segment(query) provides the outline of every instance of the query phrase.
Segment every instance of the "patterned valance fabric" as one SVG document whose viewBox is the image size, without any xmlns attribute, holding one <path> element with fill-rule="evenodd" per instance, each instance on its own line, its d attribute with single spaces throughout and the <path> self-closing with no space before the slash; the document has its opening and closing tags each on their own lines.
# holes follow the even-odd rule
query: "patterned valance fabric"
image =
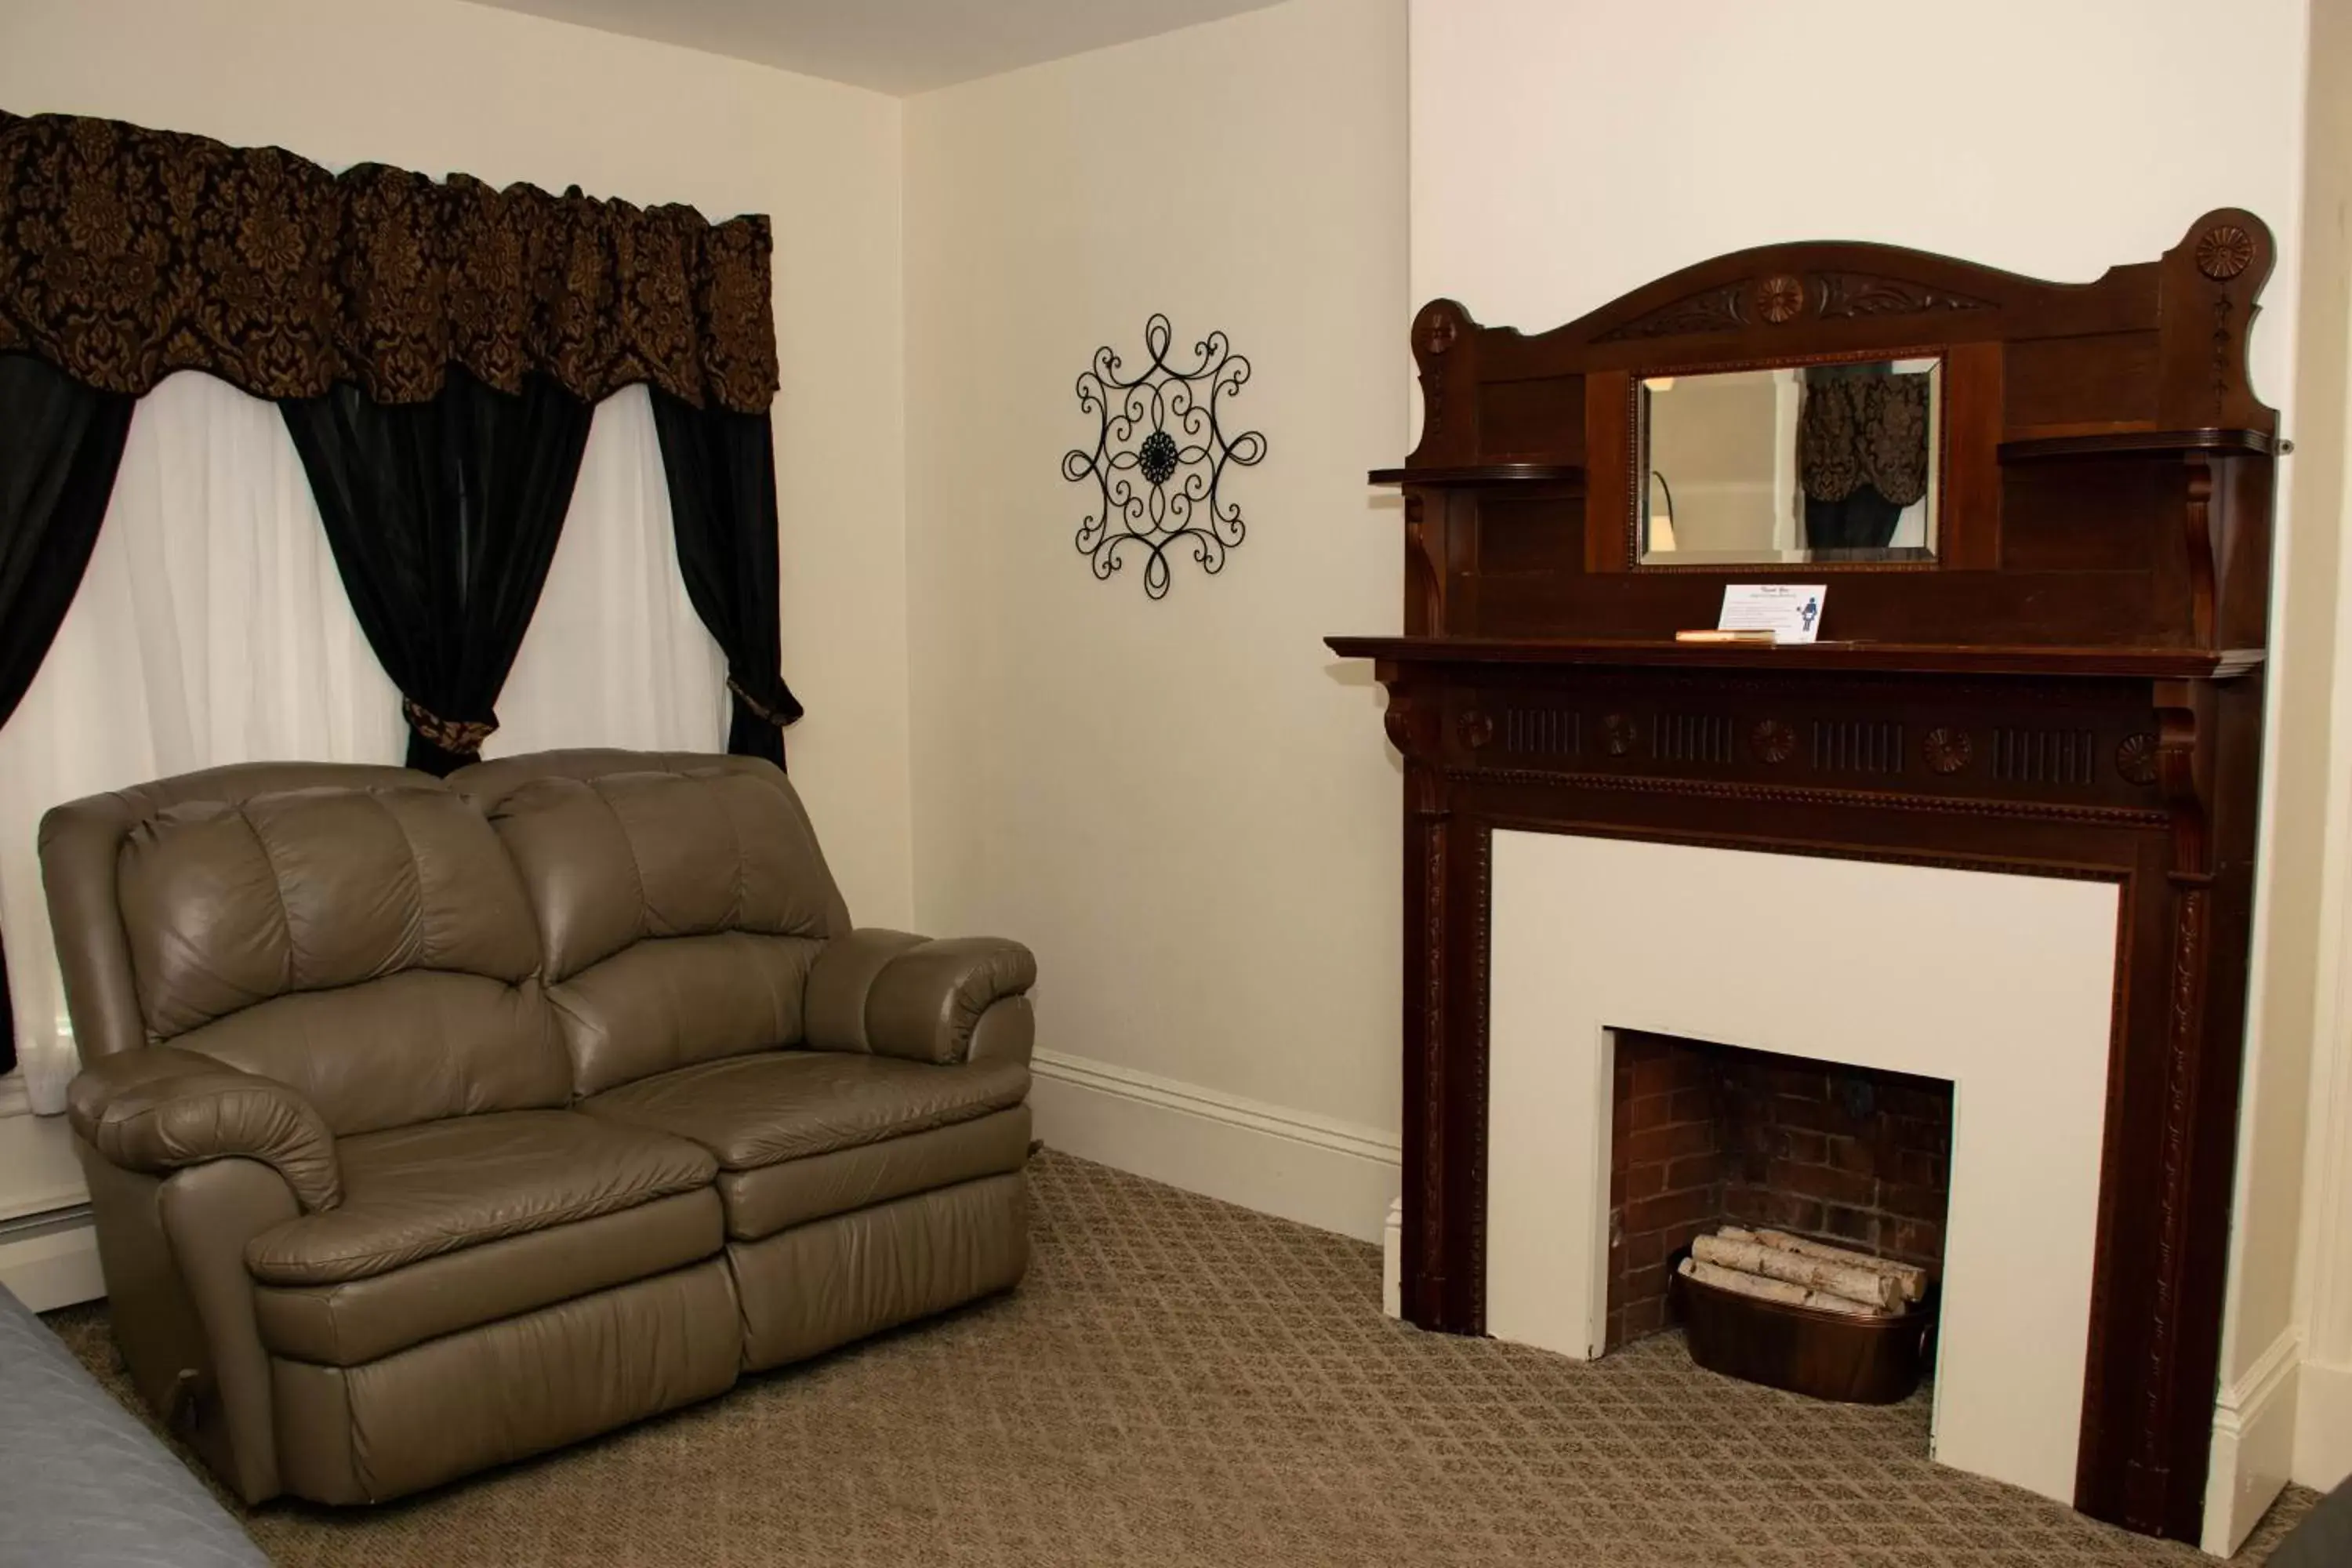
<svg viewBox="0 0 2352 1568">
<path fill-rule="evenodd" d="M 748 216 L 714 225 L 686 205 L 649 208 L 517 184 L 499 191 L 464 174 L 444 182 L 373 163 L 335 174 L 277 148 L 235 149 L 208 139 L 85 117 L 0 115 L 0 351 L 29 351 L 97 390 L 140 395 L 174 370 L 204 370 L 265 399 L 318 396 L 341 380 L 382 405 L 431 400 L 454 364 L 499 391 L 519 392 L 526 372 L 541 372 L 589 404 L 645 381 L 692 405 L 764 414 L 778 386 L 768 220 Z"/>
<path fill-rule="evenodd" d="M 1800 416 L 1800 477 L 1806 497 L 1820 500 L 1843 500 L 1865 482 L 1895 507 L 1907 507 L 1925 496 L 1927 479 L 1928 375 L 1857 374 L 1809 378 Z"/>
</svg>

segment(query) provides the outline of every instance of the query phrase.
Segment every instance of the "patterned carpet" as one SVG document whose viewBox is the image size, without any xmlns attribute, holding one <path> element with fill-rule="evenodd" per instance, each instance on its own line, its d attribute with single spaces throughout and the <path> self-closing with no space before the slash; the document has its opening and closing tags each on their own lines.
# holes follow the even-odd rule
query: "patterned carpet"
<svg viewBox="0 0 2352 1568">
<path fill-rule="evenodd" d="M 2204 1563 L 2195 1552 L 2126 1535 L 2021 1492 L 1927 1463 L 1926 1398 L 1879 1410 L 1818 1405 L 1698 1372 L 1670 1335 L 1589 1365 L 1506 1344 L 1423 1334 L 1381 1319 L 1375 1249 L 1049 1152 L 1034 1164 L 1036 1261 L 1020 1292 L 806 1366 L 751 1380 L 724 1398 L 583 1447 L 386 1508 L 348 1511 L 273 1503 L 247 1522 L 276 1562 L 397 1568 L 594 1564 L 1092 1565 L 1578 1565 L 1582 1568 L 2057 1568 Z M 121 1396 L 100 1309 L 52 1313 L 48 1321 Z M 2313 1499 L 2284 1498 L 2238 1562 L 2257 1563 Z"/>
</svg>

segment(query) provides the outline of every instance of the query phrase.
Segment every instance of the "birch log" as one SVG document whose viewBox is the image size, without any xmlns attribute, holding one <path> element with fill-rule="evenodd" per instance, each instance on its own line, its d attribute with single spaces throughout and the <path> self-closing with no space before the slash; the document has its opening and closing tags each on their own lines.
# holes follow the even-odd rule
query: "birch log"
<svg viewBox="0 0 2352 1568">
<path fill-rule="evenodd" d="M 1889 1312 L 1898 1309 L 1903 1296 L 1897 1279 L 1874 1269 L 1829 1261 L 1769 1245 L 1760 1240 L 1745 1241 L 1716 1237 L 1700 1237 L 1693 1242 L 1693 1255 L 1706 1263 L 1802 1286 L 1805 1289 L 1846 1298 L 1874 1311 Z"/>
<path fill-rule="evenodd" d="M 1869 1268 L 1896 1280 L 1902 1299 L 1909 1302 L 1923 1300 L 1927 1280 L 1925 1268 L 1842 1248 L 1776 1230 L 1764 1230 L 1743 1234 L 1763 1246 L 1848 1267 Z"/>
<path fill-rule="evenodd" d="M 1678 1271 L 1698 1282 L 1738 1294 L 1784 1304 L 1799 1305 L 1843 1315 L 1871 1317 L 1883 1315 L 1875 1309 L 1862 1302 L 1804 1288 L 1790 1281 L 1759 1276 L 1709 1263 L 1693 1257 L 1683 1259 Z"/>
</svg>

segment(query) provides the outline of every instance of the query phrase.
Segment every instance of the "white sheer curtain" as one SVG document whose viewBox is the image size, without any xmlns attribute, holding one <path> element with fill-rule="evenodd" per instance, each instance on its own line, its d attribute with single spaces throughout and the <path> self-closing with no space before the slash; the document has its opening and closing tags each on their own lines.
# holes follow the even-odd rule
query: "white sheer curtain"
<svg viewBox="0 0 2352 1568">
<path fill-rule="evenodd" d="M 296 759 L 398 763 L 405 743 L 397 692 L 379 667 L 351 612 L 304 473 L 276 407 L 197 373 L 172 375 L 139 403 L 105 521 L 78 595 L 22 704 L 0 731 L 0 908 L 20 1050 L 29 1057 L 66 1032 L 66 1016 L 37 870 L 37 820 L 50 805 L 169 774 L 244 760 Z"/>
<path fill-rule="evenodd" d="M 693 610 L 677 564 L 670 506 L 650 401 L 644 386 L 632 386 L 598 405 L 572 502 L 542 595 L 497 704 L 500 726 L 482 749 L 489 757 L 579 745 L 713 752 L 724 750 L 730 712 L 723 655 Z"/>
<path fill-rule="evenodd" d="M 35 849 L 38 817 L 53 804 L 166 775 L 235 762 L 277 759 L 399 763 L 407 740 L 397 691 L 381 669 L 352 615 L 299 460 L 275 406 L 197 373 L 171 376 L 139 403 L 106 520 L 75 602 L 25 700 L 0 732 L 0 905 L 20 1051 L 29 1058 L 66 1035 L 67 1023 Z M 548 582 L 497 708 L 503 724 L 485 750 L 493 756 L 570 745 L 715 751 L 723 749 L 729 712 L 723 656 L 690 607 L 677 561 L 657 437 L 646 390 L 634 386 L 599 405 Z"/>
</svg>

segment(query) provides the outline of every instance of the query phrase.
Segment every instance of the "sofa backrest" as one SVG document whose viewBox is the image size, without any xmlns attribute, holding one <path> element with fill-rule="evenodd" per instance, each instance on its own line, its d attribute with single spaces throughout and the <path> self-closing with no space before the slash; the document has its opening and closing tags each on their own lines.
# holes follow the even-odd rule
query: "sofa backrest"
<svg viewBox="0 0 2352 1568">
<path fill-rule="evenodd" d="M 570 1065 L 540 984 L 538 936 L 520 885 L 486 821 L 439 781 L 402 769 L 262 763 L 194 774 L 58 808 L 43 820 L 41 857 L 79 1045 L 90 1055 L 168 1042 L 293 1086 L 342 1134 L 473 1112 L 562 1106 L 572 1095 Z"/>
<path fill-rule="evenodd" d="M 848 915 L 796 793 L 780 770 L 761 760 L 725 756 L 615 752 L 559 752 L 479 764 L 451 776 L 450 785 L 486 814 L 514 863 L 537 920 L 544 977 L 571 1055 L 575 1089 L 583 1097 L 679 1066 L 801 1042 L 806 976 L 823 941 L 848 931 Z"/>
</svg>

